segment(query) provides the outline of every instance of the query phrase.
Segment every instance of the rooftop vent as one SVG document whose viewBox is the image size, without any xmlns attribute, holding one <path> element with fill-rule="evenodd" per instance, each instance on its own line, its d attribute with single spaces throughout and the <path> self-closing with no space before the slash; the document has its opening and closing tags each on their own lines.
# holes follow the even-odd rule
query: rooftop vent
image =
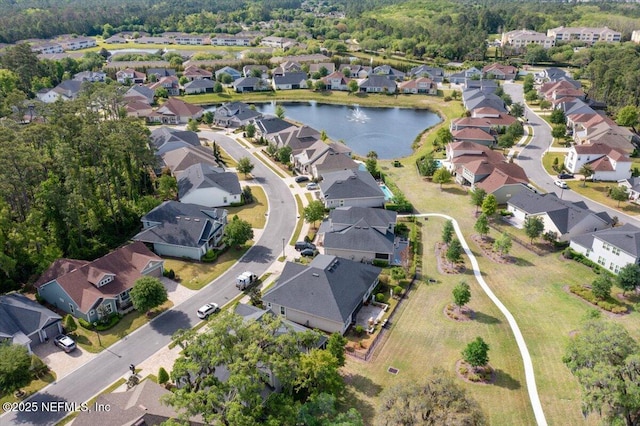
<svg viewBox="0 0 640 426">
<path fill-rule="evenodd" d="M 315 277 L 319 277 L 319 274 L 314 272 L 314 273 L 311 274 Z"/>
</svg>

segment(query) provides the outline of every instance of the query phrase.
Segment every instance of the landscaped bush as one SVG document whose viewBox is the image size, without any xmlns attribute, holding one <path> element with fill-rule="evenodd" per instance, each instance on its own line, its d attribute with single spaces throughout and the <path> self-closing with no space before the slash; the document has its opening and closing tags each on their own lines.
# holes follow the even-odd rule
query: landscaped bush
<svg viewBox="0 0 640 426">
<path fill-rule="evenodd" d="M 376 301 L 380 303 L 384 302 L 385 298 L 385 295 L 382 293 L 377 293 L 375 296 Z"/>
<path fill-rule="evenodd" d="M 589 302 L 607 311 L 618 314 L 627 312 L 627 308 L 619 303 L 614 299 L 610 297 L 605 300 L 601 300 L 595 297 L 590 289 L 581 285 L 573 285 L 569 287 L 570 291 L 575 294 Z"/>
<path fill-rule="evenodd" d="M 564 258 L 569 259 L 573 259 L 573 257 L 574 251 L 569 247 L 567 247 L 562 253 Z"/>
<path fill-rule="evenodd" d="M 78 322 L 80 325 L 82 327 L 88 330 L 93 330 L 93 325 L 87 321 L 82 318 L 78 318 Z"/>
<path fill-rule="evenodd" d="M 74 332 L 77 328 L 77 324 L 74 319 L 74 318 L 71 314 L 67 314 L 64 318 L 64 328 L 67 333 L 69 333 Z"/>
<path fill-rule="evenodd" d="M 116 325 L 120 320 L 121 319 L 120 315 L 116 314 L 112 314 L 105 320 L 101 320 L 101 322 L 96 325 L 95 329 L 98 331 L 104 331 L 109 329 Z"/>
<path fill-rule="evenodd" d="M 36 301 L 41 304 L 43 304 L 45 303 L 45 299 L 37 293 L 36 292 L 35 297 Z"/>
<path fill-rule="evenodd" d="M 564 258 L 572 259 L 580 263 L 592 268 L 595 273 L 599 275 L 602 270 L 612 275 L 608 270 L 600 268 L 601 266 L 587 258 L 583 255 L 568 247 L 563 252 Z"/>
<path fill-rule="evenodd" d="M 158 384 L 164 384 L 168 382 L 170 377 L 166 370 L 162 367 L 160 367 L 158 372 L 157 381 L 158 379 Z"/>
<path fill-rule="evenodd" d="M 393 289 L 393 291 L 394 295 L 398 296 L 402 293 L 403 289 L 401 286 L 395 286 Z"/>
<path fill-rule="evenodd" d="M 172 269 L 165 269 L 163 272 L 163 276 L 168 278 L 170 279 L 174 279 L 175 277 L 175 271 Z"/>
<path fill-rule="evenodd" d="M 213 250 L 208 250 L 202 258 L 201 257 L 202 262 L 208 263 L 213 262 L 217 259 L 218 255 L 218 252 Z"/>
<path fill-rule="evenodd" d="M 364 332 L 364 328 L 360 325 L 356 325 L 354 328 L 354 332 L 355 332 L 357 336 L 361 336 Z"/>
<path fill-rule="evenodd" d="M 395 267 L 391 269 L 391 275 L 392 279 L 397 280 L 395 281 L 405 278 L 406 275 L 404 270 L 400 267 Z"/>
<path fill-rule="evenodd" d="M 513 212 L 509 211 L 505 209 L 503 209 L 499 211 L 500 216 L 507 217 L 511 217 L 513 216 Z"/>
<path fill-rule="evenodd" d="M 378 259 L 374 259 L 371 263 L 375 266 L 382 267 L 386 267 L 389 265 L 388 261 Z"/>
</svg>

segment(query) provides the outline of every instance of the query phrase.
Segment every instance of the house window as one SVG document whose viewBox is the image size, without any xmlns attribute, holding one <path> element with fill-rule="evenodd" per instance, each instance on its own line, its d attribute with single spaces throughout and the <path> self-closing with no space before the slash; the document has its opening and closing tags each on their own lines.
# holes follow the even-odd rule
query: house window
<svg viewBox="0 0 640 426">
<path fill-rule="evenodd" d="M 614 247 L 612 251 L 614 253 L 612 254 L 619 255 L 620 253 L 620 249 L 616 247 Z"/>
<path fill-rule="evenodd" d="M 609 266 L 609 269 L 612 270 L 614 269 L 614 264 L 612 261 Z"/>
<path fill-rule="evenodd" d="M 284 306 L 282 306 L 281 305 L 280 310 L 281 315 L 286 315 L 286 311 Z"/>
<path fill-rule="evenodd" d="M 95 309 L 94 311 L 93 309 L 89 311 L 89 316 L 93 316 L 95 313 Z"/>
<path fill-rule="evenodd" d="M 606 259 L 605 261 L 604 257 L 600 256 L 599 255 L 597 263 L 603 266 L 606 264 Z"/>
<path fill-rule="evenodd" d="M 271 308 L 272 306 L 271 302 L 268 302 L 267 304 L 267 308 Z"/>
<path fill-rule="evenodd" d="M 113 311 L 113 305 L 110 303 L 106 303 L 108 304 L 104 304 L 106 314 L 111 314 Z"/>
<path fill-rule="evenodd" d="M 227 197 L 223 197 L 223 203 L 227 203 Z"/>
<path fill-rule="evenodd" d="M 620 269 L 619 265 L 615 265 L 614 269 L 614 273 L 618 274 L 620 270 Z"/>
<path fill-rule="evenodd" d="M 608 251 L 610 251 L 610 247 L 611 247 L 609 244 L 605 243 L 604 242 L 603 247 L 604 249 Z"/>
<path fill-rule="evenodd" d="M 76 312 L 74 310 L 74 305 L 71 303 L 69 303 L 70 313 L 74 314 L 72 313 Z"/>
</svg>

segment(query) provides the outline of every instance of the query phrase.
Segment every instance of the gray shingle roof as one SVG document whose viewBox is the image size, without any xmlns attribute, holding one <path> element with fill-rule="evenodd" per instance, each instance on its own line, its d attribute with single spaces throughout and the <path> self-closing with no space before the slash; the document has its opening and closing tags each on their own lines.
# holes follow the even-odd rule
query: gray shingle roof
<svg viewBox="0 0 640 426">
<path fill-rule="evenodd" d="M 361 219 L 354 224 L 341 230 L 332 232 L 327 232 L 324 237 L 324 247 L 328 249 L 340 249 L 369 252 L 378 253 L 393 253 L 394 247 L 394 234 L 390 232 L 383 233 L 374 228 L 363 219 Z"/>
<path fill-rule="evenodd" d="M 359 86 L 361 88 L 368 88 L 370 87 L 375 88 L 379 87 L 386 88 L 390 91 L 395 91 L 397 87 L 396 82 L 383 75 L 370 75 L 365 79 L 363 80 Z"/>
<path fill-rule="evenodd" d="M 325 199 L 344 199 L 357 198 L 384 197 L 384 194 L 370 173 L 366 171 L 356 170 L 346 170 L 342 171 L 331 172 L 323 174 L 323 181 L 320 182 L 320 187 Z"/>
<path fill-rule="evenodd" d="M 381 269 L 371 265 L 351 261 L 346 259 L 325 255 L 318 255 L 307 267 L 289 262 L 285 266 L 281 276 L 276 285 L 263 295 L 263 301 L 276 304 L 334 321 L 344 323 L 361 302 L 367 291 L 379 276 Z"/>
<path fill-rule="evenodd" d="M 166 127 L 155 128 L 151 133 L 150 140 L 152 145 L 155 149 L 156 155 L 160 155 L 183 146 L 191 146 L 201 148 L 202 146 L 199 140 L 197 133 L 190 131 L 184 131 Z"/>
<path fill-rule="evenodd" d="M 15 335 L 21 333 L 28 336 L 49 325 L 61 320 L 62 317 L 43 306 L 18 293 L 10 293 L 5 295 L 0 296 L 0 341 L 4 338 L 11 338 Z"/>
<path fill-rule="evenodd" d="M 198 163 L 185 169 L 178 179 L 178 193 L 181 198 L 195 189 L 210 188 L 216 187 L 222 189 L 230 194 L 241 194 L 241 187 L 237 175 L 230 172 L 219 172 L 213 167 L 202 163 Z"/>
<path fill-rule="evenodd" d="M 215 209 L 203 206 L 173 201 L 166 201 L 141 218 L 141 222 L 154 222 L 158 225 L 143 230 L 131 239 L 135 241 L 142 241 L 148 243 L 163 243 L 187 247 L 200 247 L 216 233 L 221 231 L 226 221 L 227 211 L 222 209 Z"/>
<path fill-rule="evenodd" d="M 611 228 L 577 236 L 571 239 L 575 242 L 584 247 L 591 249 L 596 238 L 610 244 L 624 252 L 636 258 L 640 256 L 640 228 L 630 224 L 626 224 L 619 227 Z"/>
<path fill-rule="evenodd" d="M 289 129 L 296 126 L 295 125 L 282 119 L 275 117 L 270 117 L 266 118 L 263 118 L 256 121 L 256 126 L 261 133 L 265 134 L 269 134 L 278 133 L 284 130 Z"/>
<path fill-rule="evenodd" d="M 371 226 L 382 227 L 387 227 L 391 223 L 395 224 L 397 221 L 397 213 L 393 211 L 389 210 L 365 207 L 339 207 L 333 210 L 329 214 L 329 219 L 334 226 L 347 226 L 352 225 L 363 219 Z"/>
<path fill-rule="evenodd" d="M 559 199 L 554 193 L 542 194 L 537 194 L 530 191 L 521 191 L 511 197 L 507 203 L 529 214 L 537 214 L 546 213 L 549 218 L 555 225 L 562 234 L 569 232 L 574 226 L 589 216 L 595 216 L 604 223 L 611 223 L 610 217 L 604 211 L 597 214 L 586 208 L 584 203 L 573 203 L 569 201 Z"/>
<path fill-rule="evenodd" d="M 300 84 L 307 80 L 307 74 L 304 72 L 289 72 L 283 75 L 277 77 L 277 75 L 273 77 L 274 82 L 276 85 L 295 84 Z"/>
<path fill-rule="evenodd" d="M 195 80 L 191 81 L 184 85 L 185 90 L 188 89 L 213 89 L 215 84 L 215 82 L 211 80 L 205 79 L 201 79 L 199 80 Z"/>
</svg>

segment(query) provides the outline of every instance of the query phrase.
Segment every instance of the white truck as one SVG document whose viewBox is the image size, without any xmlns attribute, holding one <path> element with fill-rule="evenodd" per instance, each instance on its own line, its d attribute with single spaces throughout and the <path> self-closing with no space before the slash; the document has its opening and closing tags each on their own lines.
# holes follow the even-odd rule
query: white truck
<svg viewBox="0 0 640 426">
<path fill-rule="evenodd" d="M 257 275 L 251 272 L 247 271 L 245 271 L 236 278 L 236 287 L 241 290 L 243 290 L 250 286 L 251 284 L 257 280 Z"/>
</svg>

